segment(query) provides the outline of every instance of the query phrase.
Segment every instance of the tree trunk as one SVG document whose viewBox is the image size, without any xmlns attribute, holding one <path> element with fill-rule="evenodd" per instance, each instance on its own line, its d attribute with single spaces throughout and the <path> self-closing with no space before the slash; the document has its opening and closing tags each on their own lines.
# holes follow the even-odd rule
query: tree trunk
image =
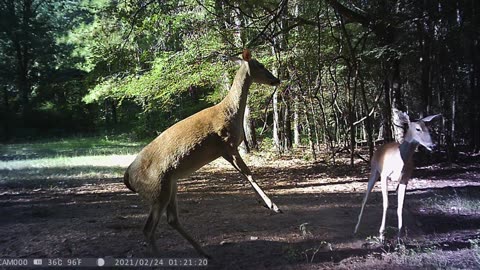
<svg viewBox="0 0 480 270">
<path fill-rule="evenodd" d="M 244 140 L 239 146 L 241 153 L 249 153 L 253 149 L 257 149 L 257 144 L 256 140 L 255 131 L 254 121 L 251 121 L 250 110 L 248 103 L 248 98 L 243 121 L 244 131 Z M 235 46 L 241 49 L 244 45 L 242 28 L 243 24 L 243 16 L 238 8 L 233 8 L 231 12 L 234 24 L 234 30 L 233 37 Z"/>
<path fill-rule="evenodd" d="M 317 159 L 316 155 L 315 146 L 314 144 L 312 130 L 310 117 L 308 111 L 310 110 L 305 110 L 305 115 L 307 130 L 307 134 L 312 155 L 313 159 L 315 160 Z M 304 99 L 304 102 L 305 108 L 308 108 L 308 105 L 306 99 Z"/>
<path fill-rule="evenodd" d="M 284 146 L 286 150 L 288 150 L 292 148 L 292 131 L 290 115 L 291 113 L 291 107 L 289 103 L 290 102 L 286 102 L 284 108 L 284 120 L 283 122 L 284 126 L 283 131 L 284 129 L 283 135 L 284 133 Z"/>
<path fill-rule="evenodd" d="M 251 119 L 250 118 L 250 110 L 249 106 L 246 106 L 244 120 L 243 124 L 244 126 L 244 132 L 245 138 L 240 147 L 243 152 L 244 150 L 244 153 L 249 153 L 252 149 L 257 149 L 257 145 L 255 133 L 255 130 L 253 130 L 254 126 Z"/>
<path fill-rule="evenodd" d="M 478 101 L 480 100 L 480 68 L 477 66 L 480 60 L 480 56 L 478 52 L 480 52 L 480 40 L 476 39 L 472 39 L 472 56 L 473 60 L 472 67 L 470 73 L 470 99 L 469 97 L 470 109 L 469 115 L 470 123 L 470 148 L 475 152 L 480 152 L 480 124 L 479 126 L 480 118 L 480 106 Z"/>
<path fill-rule="evenodd" d="M 275 91 L 273 95 L 273 138 L 274 144 L 278 152 L 282 153 L 283 151 L 281 138 L 280 129 L 280 111 L 278 99 L 278 91 Z"/>
<path fill-rule="evenodd" d="M 10 140 L 10 120 L 11 122 L 10 115 L 10 110 L 8 94 L 8 88 L 7 86 L 3 86 L 3 91 L 4 109 L 3 116 L 4 120 L 3 123 L 4 133 L 3 140 L 6 142 Z"/>
<path fill-rule="evenodd" d="M 430 85 L 431 77 L 431 54 L 430 37 L 428 33 L 428 29 L 420 29 L 422 34 L 421 51 L 421 71 L 422 69 L 421 78 L 421 86 L 422 116 L 430 115 L 431 84 Z"/>
<path fill-rule="evenodd" d="M 301 145 L 300 136 L 300 125 L 299 112 L 300 108 L 298 98 L 299 97 L 295 96 L 294 101 L 294 123 L 293 127 L 294 133 L 294 144 L 295 146 L 299 146 Z"/>
<path fill-rule="evenodd" d="M 112 119 L 112 123 L 114 127 L 115 128 L 118 122 L 117 115 L 117 103 L 113 98 L 111 101 L 111 109 Z"/>
<path fill-rule="evenodd" d="M 383 126 L 383 132 L 379 132 L 379 134 L 383 134 L 383 138 L 382 138 L 385 142 L 389 142 L 393 140 L 393 137 L 391 129 L 392 123 L 391 125 L 392 113 L 392 109 L 390 97 L 391 90 L 389 81 L 387 78 L 384 82 L 384 106 L 383 115 L 382 120 L 383 118 L 383 123 L 382 128 Z"/>
<path fill-rule="evenodd" d="M 369 151 L 369 159 L 371 159 L 373 155 L 374 150 L 373 133 L 372 135 L 373 129 L 371 122 L 371 118 L 369 113 L 370 111 L 367 100 L 365 87 L 363 79 L 360 79 L 360 86 L 361 90 L 362 100 L 364 111 L 366 115 L 365 124 L 365 129 Z"/>
<path fill-rule="evenodd" d="M 392 109 L 391 114 L 393 118 L 393 124 L 395 140 L 400 143 L 403 142 L 406 123 L 400 122 L 396 114 L 392 112 L 396 109 L 405 112 L 405 109 L 403 105 L 401 93 L 400 69 L 400 60 L 398 59 L 399 55 L 395 55 L 392 65 L 393 68 L 391 85 L 393 98 L 392 105 Z"/>
</svg>

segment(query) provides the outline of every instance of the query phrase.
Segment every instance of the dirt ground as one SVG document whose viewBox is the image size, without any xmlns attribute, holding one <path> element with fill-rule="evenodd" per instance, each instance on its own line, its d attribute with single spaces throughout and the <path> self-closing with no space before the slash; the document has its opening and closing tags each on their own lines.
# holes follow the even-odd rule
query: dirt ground
<svg viewBox="0 0 480 270">
<path fill-rule="evenodd" d="M 480 206 L 474 206 L 480 200 L 480 165 L 477 158 L 457 164 L 442 163 L 418 168 L 408 187 L 404 215 L 406 231 L 403 250 L 395 250 L 395 244 L 381 245 L 368 237 L 377 235 L 381 219 L 381 197 L 378 183 L 369 199 L 359 234 L 352 235 L 368 177 L 367 164 L 358 165 L 353 169 L 346 165 L 330 165 L 288 158 L 273 160 L 246 158 L 259 184 L 284 213 L 276 215 L 258 203 L 254 191 L 242 176 L 223 161 L 217 161 L 179 183 L 179 213 L 182 224 L 205 248 L 215 259 L 209 262 L 210 269 L 322 269 L 326 268 L 347 269 L 426 269 L 450 268 L 469 269 L 480 268 L 480 258 L 476 244 L 480 238 Z M 122 184 L 122 178 L 96 179 L 50 180 L 22 183 L 0 184 L 0 257 L 44 258 L 53 257 L 116 257 L 127 258 L 148 257 L 142 230 L 149 208 Z M 158 245 L 164 258 L 199 257 L 190 244 L 168 225 L 163 217 L 157 230 Z M 432 206 L 444 204 L 443 198 L 467 199 L 474 204 L 469 211 L 453 207 L 440 211 Z M 386 222 L 389 226 L 396 227 L 396 204 L 395 183 L 390 183 L 390 206 Z"/>
</svg>

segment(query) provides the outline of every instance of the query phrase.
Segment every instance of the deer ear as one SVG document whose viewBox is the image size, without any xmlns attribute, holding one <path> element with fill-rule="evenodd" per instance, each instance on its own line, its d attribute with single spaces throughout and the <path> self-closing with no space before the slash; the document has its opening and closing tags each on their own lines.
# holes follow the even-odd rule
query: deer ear
<svg viewBox="0 0 480 270">
<path fill-rule="evenodd" d="M 442 116 L 441 114 L 435 114 L 437 115 L 433 115 L 427 116 L 421 119 L 421 121 L 425 122 L 429 122 L 437 117 Z"/>
<path fill-rule="evenodd" d="M 237 57 L 231 56 L 230 55 L 229 60 L 234 62 L 238 65 L 241 65 L 243 62 L 243 60 Z"/>
<path fill-rule="evenodd" d="M 251 54 L 250 50 L 246 49 L 244 49 L 242 55 L 242 57 L 244 61 L 247 61 L 251 60 Z"/>
<path fill-rule="evenodd" d="M 398 118 L 402 123 L 406 123 L 406 124 L 410 123 L 410 120 L 408 114 L 399 110 L 394 108 L 393 111 L 396 114 Z"/>
</svg>

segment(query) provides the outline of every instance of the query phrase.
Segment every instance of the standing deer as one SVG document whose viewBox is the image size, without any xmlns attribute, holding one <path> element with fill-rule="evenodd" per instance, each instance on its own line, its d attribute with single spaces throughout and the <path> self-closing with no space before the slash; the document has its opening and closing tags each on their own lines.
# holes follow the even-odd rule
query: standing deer
<svg viewBox="0 0 480 270">
<path fill-rule="evenodd" d="M 156 254 L 158 250 L 154 238 L 154 234 L 160 218 L 166 210 L 168 224 L 178 231 L 195 249 L 202 256 L 209 257 L 200 246 L 182 227 L 178 219 L 177 202 L 177 180 L 188 176 L 205 165 L 221 156 L 232 164 L 249 182 L 268 208 L 276 212 L 280 212 L 279 208 L 275 205 L 254 180 L 251 172 L 240 156 L 237 148 L 244 138 L 244 132 L 243 121 L 249 88 L 253 82 L 275 86 L 280 85 L 280 80 L 273 75 L 259 62 L 251 58 L 250 51 L 244 50 L 243 59 L 233 58 L 240 66 L 228 95 L 218 104 L 203 110 L 173 125 L 162 133 L 142 150 L 126 171 L 124 177 L 124 184 L 133 191 L 137 192 L 149 202 L 151 209 L 143 231 L 149 245 Z"/>
<path fill-rule="evenodd" d="M 411 176 L 414 167 L 413 160 L 413 155 L 418 145 L 423 145 L 427 150 L 431 151 L 434 146 L 430 134 L 429 130 L 425 124 L 440 115 L 433 115 L 425 117 L 418 121 L 410 122 L 408 115 L 400 111 L 395 111 L 401 122 L 408 124 L 408 129 L 404 137 L 404 141 L 400 144 L 396 142 L 387 143 L 381 146 L 374 154 L 371 161 L 371 171 L 366 192 L 362 204 L 361 209 L 355 229 L 354 234 L 357 233 L 368 197 L 373 188 L 376 181 L 380 176 L 381 182 L 381 188 L 383 200 L 383 211 L 382 222 L 379 230 L 380 238 L 383 242 L 388 202 L 387 180 L 391 180 L 398 181 L 398 186 L 397 190 L 398 202 L 397 214 L 398 218 L 398 236 L 400 236 L 402 225 L 402 213 L 406 187 Z"/>
</svg>

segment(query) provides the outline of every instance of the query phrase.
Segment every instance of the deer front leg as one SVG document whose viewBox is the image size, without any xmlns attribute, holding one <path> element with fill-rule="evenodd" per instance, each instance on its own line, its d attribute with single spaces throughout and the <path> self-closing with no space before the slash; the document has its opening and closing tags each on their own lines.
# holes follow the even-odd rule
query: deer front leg
<svg viewBox="0 0 480 270">
<path fill-rule="evenodd" d="M 256 182 L 253 178 L 250 170 L 244 162 L 237 150 L 231 152 L 222 156 L 233 165 L 250 183 L 256 192 L 262 199 L 267 207 L 273 211 L 277 213 L 281 213 L 282 212 L 271 200 L 264 192 Z"/>
<path fill-rule="evenodd" d="M 381 176 L 381 189 L 383 201 L 383 207 L 382 222 L 379 231 L 379 237 L 382 242 L 384 239 L 384 233 L 385 229 L 386 217 L 388 206 L 388 192 L 387 177 L 385 176 Z"/>
<path fill-rule="evenodd" d="M 398 200 L 397 214 L 398 218 L 398 238 L 400 238 L 401 234 L 401 230 L 403 226 L 403 219 L 402 215 L 403 211 L 403 205 L 405 196 L 406 188 L 406 184 L 399 183 L 397 194 Z"/>
</svg>

